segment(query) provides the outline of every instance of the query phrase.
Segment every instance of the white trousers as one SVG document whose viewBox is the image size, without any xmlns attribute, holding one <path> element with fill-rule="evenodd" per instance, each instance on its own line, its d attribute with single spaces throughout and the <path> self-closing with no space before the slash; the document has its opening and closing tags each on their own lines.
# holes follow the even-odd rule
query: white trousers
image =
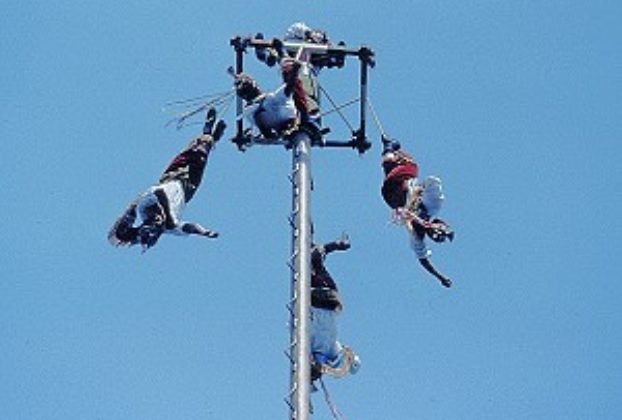
<svg viewBox="0 0 622 420">
<path fill-rule="evenodd" d="M 311 353 L 316 361 L 325 364 L 329 364 L 338 360 L 342 347 L 337 339 L 337 330 L 336 319 L 339 314 L 335 311 L 311 307 L 312 328 L 311 335 Z"/>
</svg>

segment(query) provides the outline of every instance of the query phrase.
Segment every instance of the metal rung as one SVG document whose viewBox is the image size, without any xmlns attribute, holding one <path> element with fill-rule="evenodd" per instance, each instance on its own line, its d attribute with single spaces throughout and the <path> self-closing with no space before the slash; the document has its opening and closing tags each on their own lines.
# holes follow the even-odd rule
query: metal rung
<svg viewBox="0 0 622 420">
<path fill-rule="evenodd" d="M 294 412 L 295 410 L 294 406 L 291 403 L 288 397 L 284 398 L 285 403 L 287 404 L 291 412 Z M 293 395 L 293 392 L 290 392 L 290 395 Z"/>
<path fill-rule="evenodd" d="M 297 254 L 293 254 L 290 258 L 289 261 L 286 262 L 286 265 L 290 268 L 293 273 L 294 271 L 295 273 L 296 269 L 294 262 L 296 255 Z"/>
<path fill-rule="evenodd" d="M 295 359 L 292 357 L 291 352 L 285 351 L 283 352 L 288 359 L 289 359 L 292 364 L 295 362 Z"/>
<path fill-rule="evenodd" d="M 295 298 L 291 298 L 293 299 L 290 299 L 289 303 L 285 305 L 292 313 L 295 306 L 296 299 Z"/>
<path fill-rule="evenodd" d="M 296 386 L 297 385 L 293 384 L 291 389 L 289 390 L 288 395 L 290 398 L 296 391 Z"/>
</svg>

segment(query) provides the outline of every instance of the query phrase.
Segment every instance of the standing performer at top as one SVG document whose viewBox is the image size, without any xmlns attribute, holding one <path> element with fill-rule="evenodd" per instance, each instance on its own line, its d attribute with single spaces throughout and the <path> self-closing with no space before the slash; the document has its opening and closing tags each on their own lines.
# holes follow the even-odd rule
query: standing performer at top
<svg viewBox="0 0 622 420">
<path fill-rule="evenodd" d="M 296 77 L 290 80 L 293 97 L 301 126 L 307 129 L 317 142 L 321 142 L 320 104 L 319 100 L 320 90 L 317 78 L 322 68 L 343 67 L 345 62 L 344 56 L 340 56 L 311 53 L 305 45 L 319 45 L 332 46 L 331 42 L 324 31 L 312 28 L 301 22 L 293 23 L 287 30 L 282 40 L 275 38 L 271 40 L 271 47 L 255 48 L 257 58 L 271 67 L 278 63 L 283 65 L 294 60 L 297 64 Z M 282 42 L 300 44 L 297 49 L 285 49 Z M 263 34 L 258 33 L 254 39 L 264 39 Z M 340 42 L 338 46 L 344 46 L 344 42 Z"/>
<path fill-rule="evenodd" d="M 431 252 L 428 248 L 425 241 L 426 236 L 436 242 L 453 241 L 454 233 L 447 223 L 436 217 L 442 206 L 444 199 L 441 179 L 434 176 L 429 176 L 419 181 L 419 169 L 417 163 L 411 155 L 403 151 L 399 142 L 382 135 L 382 141 L 383 145 L 382 164 L 385 176 L 381 192 L 386 203 L 393 209 L 396 219 L 404 223 L 409 233 L 411 246 L 420 263 L 426 270 L 440 281 L 443 286 L 448 287 L 452 285 L 451 279 L 436 269 L 430 260 Z"/>
<path fill-rule="evenodd" d="M 167 233 L 184 236 L 194 234 L 214 239 L 219 234 L 196 223 L 185 222 L 180 219 L 185 206 L 193 197 L 202 180 L 210 151 L 222 135 L 226 126 L 221 119 L 216 125 L 216 111 L 211 107 L 208 112 L 202 135 L 192 140 L 188 146 L 174 158 L 170 165 L 166 169 L 157 184 L 151 187 L 132 202 L 122 216 L 118 219 L 109 232 L 108 237 L 111 244 L 116 246 L 141 244 L 143 252 L 155 245 L 162 234 Z M 134 227 L 137 217 L 140 218 L 141 223 Z"/>
</svg>

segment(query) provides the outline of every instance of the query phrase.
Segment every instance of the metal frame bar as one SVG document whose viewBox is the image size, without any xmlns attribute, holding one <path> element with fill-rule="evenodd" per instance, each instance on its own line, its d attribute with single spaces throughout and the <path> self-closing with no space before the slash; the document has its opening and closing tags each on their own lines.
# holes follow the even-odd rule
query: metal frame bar
<svg viewBox="0 0 622 420">
<path fill-rule="evenodd" d="M 347 48 L 344 46 L 331 46 L 311 43 L 301 42 L 282 41 L 282 47 L 289 52 L 297 52 L 302 47 L 304 50 L 313 54 L 322 54 L 340 56 L 356 56 L 363 59 L 370 60 L 374 53 L 368 47 L 363 47 L 356 49 Z M 264 39 L 246 38 L 246 45 L 256 48 L 266 48 L 273 47 L 274 45 L 273 41 Z"/>
<path fill-rule="evenodd" d="M 243 73 L 244 69 L 244 55 L 246 48 L 245 41 L 240 37 L 232 38 L 229 44 L 233 46 L 235 53 L 235 74 Z M 244 134 L 244 126 L 243 117 L 236 120 L 236 136 L 231 140 L 238 145 L 238 148 L 242 149 L 243 145 L 246 141 Z M 236 95 L 236 115 L 241 115 L 243 111 L 243 100 Z"/>
<path fill-rule="evenodd" d="M 371 147 L 366 135 L 366 121 L 368 86 L 368 69 L 375 66 L 374 53 L 368 46 L 362 46 L 357 49 L 346 48 L 345 46 L 331 46 L 300 42 L 291 42 L 287 41 L 282 43 L 283 48 L 290 52 L 299 52 L 301 47 L 312 54 L 322 54 L 336 56 L 353 56 L 358 57 L 360 64 L 360 93 L 361 97 L 360 110 L 360 124 L 358 129 L 353 132 L 351 140 L 343 142 L 329 140 L 317 145 L 321 147 L 340 147 L 357 149 L 362 154 Z M 244 54 L 249 47 L 256 48 L 267 48 L 275 46 L 273 40 L 250 38 L 243 38 L 238 36 L 231 39 L 230 43 L 234 48 L 236 56 L 236 74 L 242 73 L 244 69 Z M 239 149 L 244 151 L 244 146 L 251 142 L 245 137 L 243 117 L 236 121 L 236 134 L 232 141 L 237 144 Z M 243 101 L 237 97 L 236 106 L 236 115 L 241 115 L 243 108 Z"/>
</svg>

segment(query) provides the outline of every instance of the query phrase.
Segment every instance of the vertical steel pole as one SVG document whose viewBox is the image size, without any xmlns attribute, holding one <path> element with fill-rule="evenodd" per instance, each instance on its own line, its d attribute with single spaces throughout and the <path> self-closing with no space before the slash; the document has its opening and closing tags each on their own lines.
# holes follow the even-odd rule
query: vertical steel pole
<svg viewBox="0 0 622 420">
<path fill-rule="evenodd" d="M 366 127 L 366 115 L 368 103 L 367 101 L 368 95 L 368 60 L 364 57 L 360 57 L 360 64 L 361 65 L 360 72 L 360 127 L 357 134 L 358 134 L 357 142 L 358 142 L 359 153 L 364 153 L 367 140 Z"/>
<path fill-rule="evenodd" d="M 240 40 L 238 38 L 238 43 L 235 48 L 236 56 L 236 66 L 235 73 L 239 74 L 243 73 L 244 69 L 244 49 L 242 45 Z M 239 118 L 236 123 L 236 138 L 243 138 L 244 126 L 243 118 Z M 242 115 L 243 109 L 243 102 L 241 98 L 236 95 L 236 116 Z"/>
<path fill-rule="evenodd" d="M 310 377 L 310 341 L 311 319 L 310 315 L 311 291 L 311 251 L 311 216 L 310 211 L 311 179 L 310 163 L 311 139 L 307 133 L 298 130 L 294 137 L 293 147 L 292 178 L 293 185 L 292 196 L 292 254 L 294 260 L 291 285 L 291 300 L 294 306 L 290 322 L 291 355 L 290 402 L 291 415 L 290 420 L 308 420 L 310 416 L 310 390 L 311 386 Z"/>
</svg>

